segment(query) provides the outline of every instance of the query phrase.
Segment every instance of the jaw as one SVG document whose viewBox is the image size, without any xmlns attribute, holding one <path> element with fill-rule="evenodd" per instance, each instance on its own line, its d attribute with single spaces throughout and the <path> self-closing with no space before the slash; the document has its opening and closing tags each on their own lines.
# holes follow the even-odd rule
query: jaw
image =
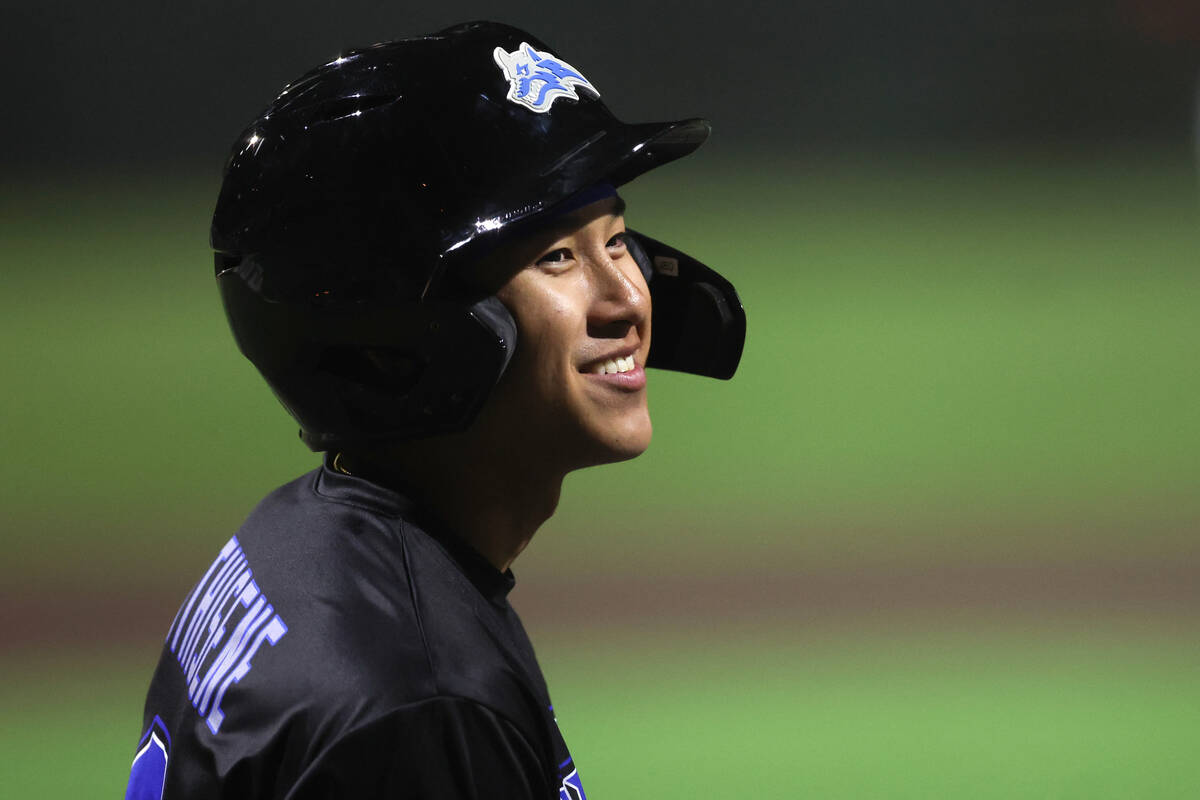
<svg viewBox="0 0 1200 800">
<path fill-rule="evenodd" d="M 580 375 L 584 384 L 574 398 L 578 428 L 583 441 L 580 449 L 588 454 L 587 465 L 616 462 L 636 457 L 648 448 L 652 434 L 652 426 L 648 407 L 644 373 L 639 366 L 637 376 L 621 385 L 625 375 L 602 376 L 605 380 L 595 380 L 600 376 Z M 626 388 L 631 382 L 636 388 Z"/>
<path fill-rule="evenodd" d="M 506 453 L 510 469 L 520 463 L 519 471 L 531 477 L 535 474 L 564 474 L 581 468 L 632 459 L 646 450 L 652 434 L 644 372 L 640 366 L 629 372 L 603 376 L 582 373 L 575 362 L 563 358 L 556 369 L 533 370 L 526 364 L 507 373 L 467 434 L 486 438 L 488 451 Z"/>
</svg>

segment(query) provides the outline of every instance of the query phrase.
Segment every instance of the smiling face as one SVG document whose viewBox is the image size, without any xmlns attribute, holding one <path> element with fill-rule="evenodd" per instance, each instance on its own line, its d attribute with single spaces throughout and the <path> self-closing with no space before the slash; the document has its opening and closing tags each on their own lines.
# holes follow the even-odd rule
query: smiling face
<svg viewBox="0 0 1200 800">
<path fill-rule="evenodd" d="M 651 435 L 644 367 L 649 350 L 651 306 L 647 283 L 626 244 L 622 201 L 615 196 L 598 201 L 556 220 L 548 227 L 498 251 L 483 267 L 484 280 L 500 284 L 495 293 L 517 320 L 518 342 L 512 361 L 475 425 L 514 434 L 525 454 L 552 461 L 564 472 L 584 466 L 632 458 L 647 449 Z"/>
</svg>

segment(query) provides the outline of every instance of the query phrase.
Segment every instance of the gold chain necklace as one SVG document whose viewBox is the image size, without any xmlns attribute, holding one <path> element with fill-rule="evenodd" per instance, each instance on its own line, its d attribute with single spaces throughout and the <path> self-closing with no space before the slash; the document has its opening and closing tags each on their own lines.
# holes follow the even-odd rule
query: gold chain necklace
<svg viewBox="0 0 1200 800">
<path fill-rule="evenodd" d="M 334 457 L 332 461 L 332 466 L 335 471 L 348 476 L 353 476 L 352 473 L 341 464 L 342 452 L 339 451 Z"/>
</svg>

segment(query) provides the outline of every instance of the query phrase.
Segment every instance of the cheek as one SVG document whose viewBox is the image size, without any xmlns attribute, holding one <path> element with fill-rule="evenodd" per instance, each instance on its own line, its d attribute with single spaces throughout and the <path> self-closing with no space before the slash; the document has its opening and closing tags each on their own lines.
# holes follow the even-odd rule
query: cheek
<svg viewBox="0 0 1200 800">
<path fill-rule="evenodd" d="M 505 302 L 517 321 L 518 341 L 513 367 L 519 367 L 526 376 L 542 382 L 561 383 L 563 370 L 574 369 L 574 346 L 585 326 L 570 298 L 544 289 L 537 292 L 524 292 L 516 298 L 519 302 Z"/>
</svg>

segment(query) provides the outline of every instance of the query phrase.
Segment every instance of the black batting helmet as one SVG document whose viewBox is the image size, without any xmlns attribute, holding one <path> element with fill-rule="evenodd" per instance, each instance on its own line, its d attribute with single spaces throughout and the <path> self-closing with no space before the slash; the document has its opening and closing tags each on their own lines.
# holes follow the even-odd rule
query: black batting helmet
<svg viewBox="0 0 1200 800">
<path fill-rule="evenodd" d="M 301 437 L 315 450 L 461 430 L 468 426 L 505 369 L 516 345 L 516 322 L 496 297 L 469 296 L 454 282 L 456 272 L 531 221 L 561 209 L 598 184 L 622 185 L 641 173 L 694 151 L 710 130 L 705 120 L 629 125 L 615 119 L 584 75 L 523 30 L 477 21 L 418 38 L 389 42 L 348 53 L 292 82 L 239 137 L 228 162 L 212 225 L 217 280 L 236 342 L 301 426 Z M 647 366 L 731 378 L 740 358 L 745 332 L 745 315 L 733 286 L 697 260 L 632 231 L 629 244 L 651 287 L 653 339 Z"/>
</svg>

